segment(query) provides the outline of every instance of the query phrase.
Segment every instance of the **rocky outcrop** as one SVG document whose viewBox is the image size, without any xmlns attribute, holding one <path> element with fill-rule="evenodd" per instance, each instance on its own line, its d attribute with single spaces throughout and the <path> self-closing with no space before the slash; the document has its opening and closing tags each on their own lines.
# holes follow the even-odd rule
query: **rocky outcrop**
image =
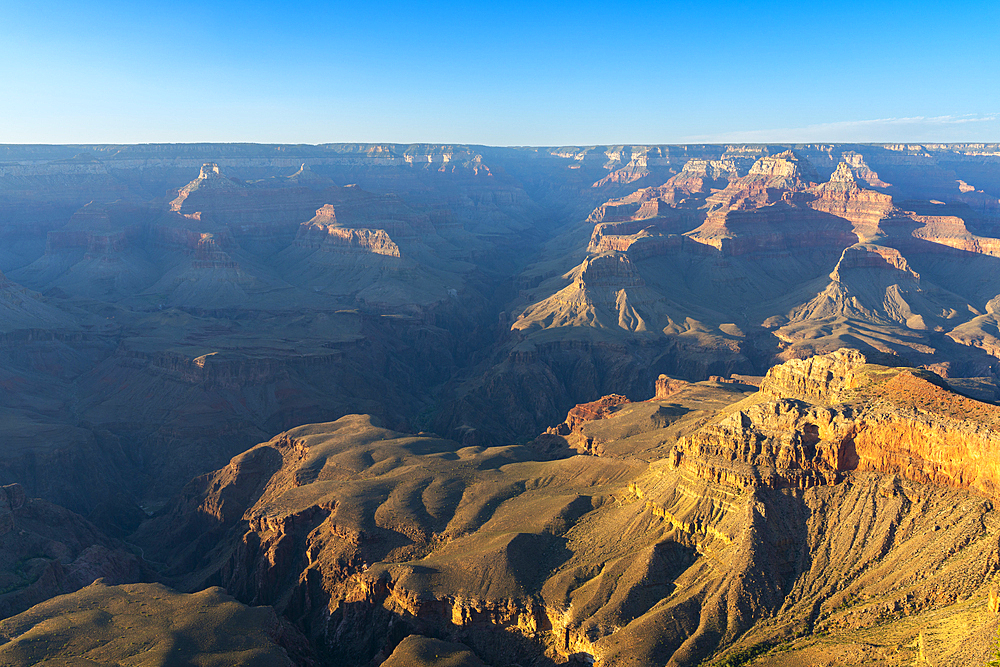
<svg viewBox="0 0 1000 667">
<path fill-rule="evenodd" d="M 931 216 L 911 214 L 910 218 L 921 226 L 911 233 L 914 238 L 931 243 L 972 253 L 1000 257 L 1000 239 L 978 236 L 971 233 L 965 220 L 957 216 Z"/>
<path fill-rule="evenodd" d="M 202 166 L 198 177 L 179 190 L 177 196 L 170 202 L 169 207 L 172 212 L 194 214 L 196 211 L 188 211 L 190 205 L 186 207 L 187 200 L 194 193 L 200 191 L 200 194 L 217 193 L 233 193 L 240 190 L 240 186 L 222 174 L 218 164 L 212 163 L 207 163 Z"/>
<path fill-rule="evenodd" d="M 682 391 L 691 384 L 684 380 L 673 378 L 664 374 L 660 374 L 655 383 L 655 387 L 654 400 L 664 400 Z"/>
<path fill-rule="evenodd" d="M 853 443 L 858 468 L 946 487 L 969 489 L 993 498 L 1000 494 L 1000 471 L 995 454 L 1000 422 L 1000 408 L 956 394 L 933 375 L 904 370 L 885 382 L 879 391 L 890 408 L 867 410 L 857 418 Z"/>
<path fill-rule="evenodd" d="M 378 195 L 359 191 L 355 188 L 346 188 L 340 196 L 336 204 L 325 204 L 317 209 L 314 217 L 308 222 L 327 227 L 338 227 L 364 229 L 380 229 L 396 239 L 407 239 L 419 237 L 434 232 L 429 216 L 412 210 L 397 196 L 390 194 Z"/>
<path fill-rule="evenodd" d="M 732 210 L 751 209 L 775 203 L 785 198 L 790 193 L 803 191 L 811 185 L 819 183 L 821 179 L 809 161 L 791 149 L 772 156 L 762 156 L 754 162 L 746 176 L 730 180 L 726 187 L 708 197 L 708 201 L 712 209 Z"/>
<path fill-rule="evenodd" d="M 848 151 L 841 155 L 842 163 L 846 165 L 850 170 L 855 179 L 861 180 L 867 183 L 870 187 L 877 188 L 887 188 L 891 186 L 880 179 L 877 173 L 870 168 L 862 154 L 854 151 Z M 838 164 L 838 171 L 841 169 Z"/>
<path fill-rule="evenodd" d="M 722 188 L 731 181 L 747 175 L 747 171 L 736 159 L 723 157 L 719 160 L 709 160 L 693 159 L 686 162 L 680 173 L 670 179 L 669 183 L 690 193 L 699 192 L 706 192 L 711 188 Z"/>
<path fill-rule="evenodd" d="M 772 187 L 784 187 L 790 189 L 799 183 L 808 182 L 819 182 L 819 176 L 815 169 L 808 161 L 801 157 L 793 149 L 770 156 L 762 157 L 753 164 L 748 173 L 748 177 L 755 177 L 768 180 L 772 183 Z"/>
<path fill-rule="evenodd" d="M 571 431 L 580 424 L 590 421 L 607 418 L 613 413 L 613 409 L 630 401 L 625 396 L 617 395 L 610 395 L 593 402 L 578 405 L 570 410 L 565 421 L 556 428 L 562 435 L 562 430 Z"/>
<path fill-rule="evenodd" d="M 746 411 L 740 411 L 678 448 L 695 447 L 704 455 L 707 441 L 742 447 L 744 454 L 712 452 L 712 456 L 759 465 L 754 457 L 765 456 L 777 468 L 809 469 L 801 457 L 821 461 L 829 480 L 845 470 L 866 470 L 941 486 L 968 489 L 994 498 L 1000 491 L 1000 468 L 995 463 L 994 450 L 1000 418 L 1000 408 L 954 393 L 943 379 L 927 371 L 871 364 L 865 356 L 855 350 L 843 350 L 805 360 L 793 360 L 770 369 L 760 388 L 761 395 L 777 399 L 773 404 L 756 405 Z M 807 414 L 788 401 L 792 398 L 829 408 L 815 407 Z M 775 441 L 770 432 L 783 434 L 784 442 Z"/>
<path fill-rule="evenodd" d="M 879 237 L 885 233 L 879 226 L 884 219 L 899 215 L 891 196 L 875 190 L 861 188 L 858 184 L 854 169 L 846 161 L 840 163 L 828 182 L 819 185 L 812 189 L 817 198 L 808 203 L 809 207 L 850 221 L 854 226 L 854 231 L 861 243 Z"/>
<path fill-rule="evenodd" d="M 302 224 L 295 242 L 300 247 L 314 248 L 326 252 L 347 252 L 356 251 L 365 252 L 392 257 L 400 257 L 400 249 L 383 229 L 374 230 L 368 229 L 345 229 L 318 222 L 310 222 Z"/>
<path fill-rule="evenodd" d="M 578 427 L 588 422 L 612 417 L 618 407 L 630 402 L 625 396 L 612 394 L 595 401 L 578 405 L 572 408 L 563 422 L 556 426 L 550 427 L 541 435 L 532 442 L 533 446 L 548 454 L 557 454 L 566 447 L 581 454 L 600 454 L 600 443 L 595 443 L 594 439 L 583 434 Z"/>
<path fill-rule="evenodd" d="M 822 403 L 838 403 L 844 393 L 859 386 L 865 376 L 860 373 L 868 362 L 867 356 L 856 350 L 844 349 L 825 355 L 820 355 L 801 360 L 792 360 L 770 368 L 760 385 L 760 392 L 765 395 L 776 398 L 788 397 L 814 401 Z"/>
<path fill-rule="evenodd" d="M 643 285 L 644 281 L 635 269 L 627 256 L 623 255 L 610 255 L 588 258 L 580 268 L 579 275 L 576 279 L 583 287 L 597 288 L 604 287 L 612 287 L 617 288 Z"/>
<path fill-rule="evenodd" d="M 637 152 L 632 154 L 628 163 L 613 171 L 603 178 L 593 184 L 592 187 L 599 188 L 611 185 L 625 185 L 642 179 L 650 174 L 648 167 L 648 158 L 646 154 L 641 152 Z"/>
</svg>

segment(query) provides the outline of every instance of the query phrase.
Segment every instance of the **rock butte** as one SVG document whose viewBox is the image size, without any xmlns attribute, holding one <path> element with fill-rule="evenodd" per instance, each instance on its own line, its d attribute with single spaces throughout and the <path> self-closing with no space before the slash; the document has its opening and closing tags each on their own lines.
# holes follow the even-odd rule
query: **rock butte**
<svg viewBox="0 0 1000 667">
<path fill-rule="evenodd" d="M 197 664 L 619 665 L 984 664 L 990 657 L 997 627 L 997 379 L 1000 372 L 1000 145 L 718 145 L 525 148 L 383 144 L 276 146 L 204 145 L 0 146 L 0 598 L 4 664 L 34 664 L 42 658 L 151 665 L 176 647 Z"/>
</svg>

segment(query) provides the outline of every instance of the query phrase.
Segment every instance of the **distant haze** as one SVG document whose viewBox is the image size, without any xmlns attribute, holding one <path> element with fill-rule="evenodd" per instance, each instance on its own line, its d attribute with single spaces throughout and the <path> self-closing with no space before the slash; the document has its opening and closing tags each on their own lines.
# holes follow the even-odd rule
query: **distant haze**
<svg viewBox="0 0 1000 667">
<path fill-rule="evenodd" d="M 405 2 L 188 2 L 130 3 L 114 0 L 79 3 L 45 0 L 33 3 L 3 3 L 0 24 L 0 143 L 281 142 L 449 142 L 500 145 L 575 145 L 617 143 L 882 141 L 903 142 L 1000 141 L 1000 90 L 995 75 L 1000 56 L 1000 5 L 992 2 L 768 3 L 594 2 L 419 3 Z"/>
</svg>

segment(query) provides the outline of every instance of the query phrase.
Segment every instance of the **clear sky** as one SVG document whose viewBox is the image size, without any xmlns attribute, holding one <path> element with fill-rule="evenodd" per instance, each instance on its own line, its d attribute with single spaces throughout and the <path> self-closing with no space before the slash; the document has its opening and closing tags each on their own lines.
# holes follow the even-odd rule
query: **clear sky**
<svg viewBox="0 0 1000 667">
<path fill-rule="evenodd" d="M 445 142 L 502 145 L 544 145 L 758 141 L 1000 141 L 1000 2 L 668 2 L 389 2 L 354 0 L 347 2 L 114 1 L 0 0 L 0 143 L 106 143 L 230 141 L 297 143 L 356 142 Z"/>
</svg>

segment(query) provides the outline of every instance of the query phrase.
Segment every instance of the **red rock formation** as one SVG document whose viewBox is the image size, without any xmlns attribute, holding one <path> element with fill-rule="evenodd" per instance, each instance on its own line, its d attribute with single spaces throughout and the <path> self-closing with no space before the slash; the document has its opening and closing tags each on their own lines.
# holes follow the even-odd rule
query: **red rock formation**
<svg viewBox="0 0 1000 667">
<path fill-rule="evenodd" d="M 911 219 L 923 226 L 912 231 L 913 237 L 936 244 L 974 253 L 1000 257 L 1000 239 L 977 236 L 971 233 L 968 229 L 965 220 L 956 216 L 930 216 L 911 214 Z"/>
<path fill-rule="evenodd" d="M 599 444 L 596 448 L 593 439 L 581 433 L 580 426 L 589 422 L 613 417 L 618 407 L 631 402 L 625 396 L 612 394 L 595 401 L 576 405 L 569 411 L 565 420 L 557 426 L 549 428 L 533 442 L 534 446 L 549 455 L 556 454 L 567 448 L 583 454 L 599 454 Z"/>
<path fill-rule="evenodd" d="M 655 391 L 654 400 L 664 400 L 682 391 L 691 384 L 684 380 L 672 378 L 664 374 L 660 374 L 655 383 Z"/>
<path fill-rule="evenodd" d="M 383 229 L 393 238 L 412 238 L 431 233 L 433 229 L 428 215 L 414 212 L 397 195 L 387 194 L 372 194 L 353 188 L 347 188 L 339 195 L 337 203 L 324 205 L 317 210 L 315 217 L 309 221 L 329 226 L 334 225 L 347 228 L 364 228 Z"/>
<path fill-rule="evenodd" d="M 854 224 L 854 230 L 859 239 L 863 242 L 880 234 L 879 224 L 883 219 L 898 214 L 894 207 L 892 196 L 873 190 L 863 189 L 857 185 L 855 174 L 847 162 L 841 162 L 828 182 L 815 187 L 811 190 L 818 197 L 807 204 L 810 208 L 828 213 L 850 221 Z"/>
<path fill-rule="evenodd" d="M 709 196 L 708 201 L 713 209 L 733 210 L 751 209 L 776 203 L 783 200 L 791 193 L 804 191 L 811 184 L 819 183 L 820 179 L 812 165 L 806 160 L 793 151 L 789 150 L 773 156 L 764 156 L 757 160 L 750 169 L 747 175 L 730 181 L 724 189 Z"/>
<path fill-rule="evenodd" d="M 614 408 L 630 402 L 625 396 L 613 394 L 589 403 L 579 404 L 569 411 L 565 421 L 555 428 L 555 432 L 564 436 L 585 422 L 609 418 L 614 412 Z"/>
<path fill-rule="evenodd" d="M 296 246 L 318 249 L 325 252 L 340 251 L 359 251 L 393 257 L 400 257 L 400 250 L 384 229 L 348 229 L 337 227 L 333 207 L 329 207 L 329 211 L 319 210 L 314 220 L 302 224 L 295 242 Z M 322 211 L 327 215 L 321 215 Z"/>
<path fill-rule="evenodd" d="M 749 442 L 747 433 L 799 428 L 810 424 L 816 427 L 814 444 L 828 471 L 865 470 L 904 477 L 914 481 L 973 490 L 992 497 L 1000 497 L 1000 463 L 995 454 L 1000 437 L 1000 408 L 952 392 L 940 378 L 927 372 L 872 366 L 864 355 L 854 350 L 842 350 L 804 360 L 793 360 L 771 369 L 761 385 L 761 394 L 778 399 L 777 406 L 791 397 L 834 407 L 804 415 L 795 408 L 764 408 L 754 405 L 754 417 L 739 413 L 719 426 L 733 422 L 729 431 L 699 436 L 717 443 Z M 737 453 L 736 459 L 754 462 Z M 797 468 L 802 468 L 802 462 L 793 457 Z M 789 467 L 775 461 L 775 467 Z"/>
<path fill-rule="evenodd" d="M 844 164 L 849 167 L 853 176 L 866 182 L 870 187 L 879 188 L 885 188 L 890 187 L 890 184 L 886 183 L 879 178 L 877 173 L 870 169 L 862 154 L 855 152 L 849 151 L 842 154 L 841 158 Z M 840 170 L 839 164 L 837 169 Z"/>
<path fill-rule="evenodd" d="M 859 469 L 898 475 L 916 481 L 957 488 L 970 489 L 994 498 L 1000 498 L 1000 460 L 997 456 L 997 444 L 1000 440 L 1000 407 L 961 396 L 906 369 L 884 383 L 879 392 L 896 409 L 883 411 L 870 409 L 858 417 L 853 438 L 854 455 Z"/>
</svg>

